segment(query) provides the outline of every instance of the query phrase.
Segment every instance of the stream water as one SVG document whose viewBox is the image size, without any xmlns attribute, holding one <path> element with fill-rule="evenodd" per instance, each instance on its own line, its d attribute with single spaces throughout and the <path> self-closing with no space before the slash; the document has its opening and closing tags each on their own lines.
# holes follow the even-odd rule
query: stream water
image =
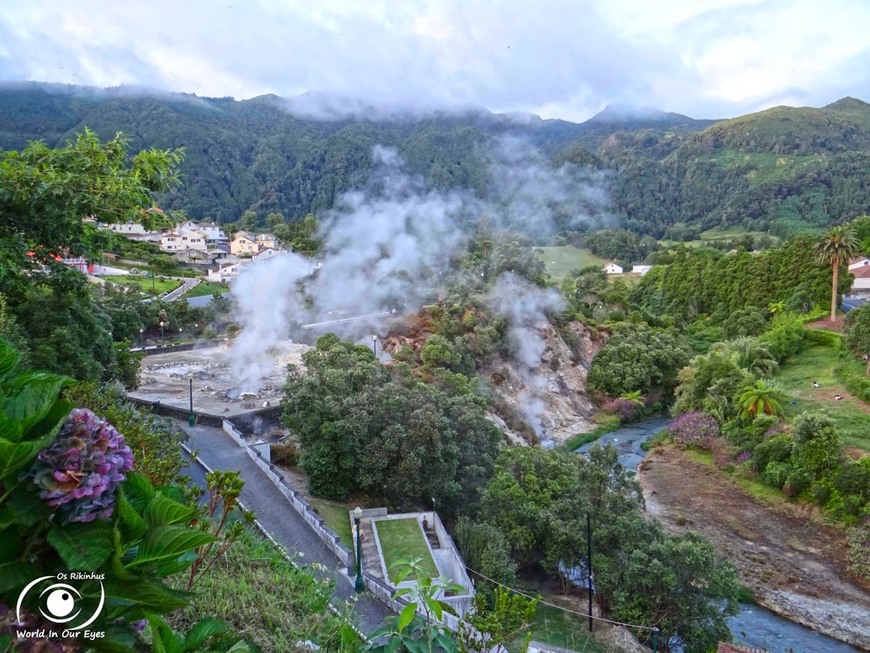
<svg viewBox="0 0 870 653">
<path fill-rule="evenodd" d="M 789 620 L 755 604 L 741 604 L 740 612 L 728 621 L 736 643 L 752 647 L 760 647 L 771 653 L 845 653 L 857 653 L 858 649 Z M 593 443 L 585 444 L 574 451 L 585 454 L 596 443 L 613 445 L 618 451 L 620 463 L 628 470 L 636 470 L 646 454 L 640 445 L 670 424 L 670 418 L 651 418 L 624 427 L 602 436 Z"/>
</svg>

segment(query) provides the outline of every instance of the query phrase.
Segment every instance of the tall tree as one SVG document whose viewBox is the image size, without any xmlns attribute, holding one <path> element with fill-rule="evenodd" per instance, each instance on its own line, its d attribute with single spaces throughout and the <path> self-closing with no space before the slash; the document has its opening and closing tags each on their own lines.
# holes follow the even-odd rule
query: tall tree
<svg viewBox="0 0 870 653">
<path fill-rule="evenodd" d="M 837 226 L 831 228 L 817 246 L 817 255 L 820 261 L 829 264 L 832 268 L 832 277 L 831 312 L 830 320 L 834 321 L 836 317 L 839 272 L 843 262 L 851 259 L 859 254 L 860 250 L 855 231 L 851 227 Z"/>
</svg>

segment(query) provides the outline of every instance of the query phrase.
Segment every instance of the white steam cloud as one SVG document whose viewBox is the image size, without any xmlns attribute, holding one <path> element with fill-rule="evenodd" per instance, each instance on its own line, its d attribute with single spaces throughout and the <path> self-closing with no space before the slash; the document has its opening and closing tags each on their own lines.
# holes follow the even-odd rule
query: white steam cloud
<svg viewBox="0 0 870 653">
<path fill-rule="evenodd" d="M 544 434 L 543 417 L 545 407 L 544 394 L 546 390 L 546 381 L 538 372 L 547 345 L 540 328 L 548 322 L 547 314 L 563 311 L 566 305 L 561 295 L 553 289 L 543 289 L 512 273 L 505 273 L 499 277 L 490 294 L 490 308 L 507 317 L 509 322 L 508 337 L 517 372 L 526 385 L 518 398 L 525 418 L 539 437 Z"/>
<path fill-rule="evenodd" d="M 377 313 L 414 311 L 432 295 L 456 254 L 461 252 L 468 236 L 466 226 L 487 215 L 496 226 L 525 233 L 535 238 L 554 233 L 556 220 L 589 220 L 589 208 L 604 204 L 601 192 L 586 174 L 568 165 L 555 171 L 542 155 L 517 140 L 503 139 L 494 150 L 490 168 L 491 198 L 486 202 L 469 192 L 441 192 L 428 189 L 421 178 L 408 175 L 396 150 L 380 146 L 373 149 L 374 170 L 366 188 L 345 194 L 322 222 L 323 253 L 317 265 L 295 254 L 283 254 L 267 262 L 248 265 L 233 285 L 241 331 L 232 348 L 235 373 L 253 393 L 273 364 L 269 349 L 289 335 L 292 325 L 328 321 L 352 315 L 372 315 L 372 319 L 328 326 L 343 337 L 359 337 L 377 333 Z M 561 300 L 557 292 L 534 287 L 511 273 L 498 280 L 493 291 L 492 307 L 509 318 L 517 363 L 528 388 L 522 400 L 527 418 L 540 434 L 544 385 L 536 373 L 545 344 L 536 327 L 546 322 L 546 311 L 560 311 Z"/>
</svg>

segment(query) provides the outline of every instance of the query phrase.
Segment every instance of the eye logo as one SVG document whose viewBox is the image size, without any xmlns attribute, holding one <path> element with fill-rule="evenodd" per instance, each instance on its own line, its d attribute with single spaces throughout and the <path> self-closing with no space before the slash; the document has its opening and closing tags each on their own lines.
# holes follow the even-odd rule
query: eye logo
<svg viewBox="0 0 870 653">
<path fill-rule="evenodd" d="M 56 624 L 67 624 L 78 618 L 82 612 L 83 598 L 78 589 L 66 583 L 56 582 L 43 589 L 40 593 L 38 599 L 38 609 L 44 618 Z M 34 580 L 25 587 L 19 595 L 16 607 L 16 615 L 19 623 L 23 623 L 21 607 L 25 598 L 32 589 L 40 583 L 51 579 L 58 580 L 52 576 L 44 576 Z M 103 608 L 105 596 L 102 582 L 98 580 L 100 587 L 100 600 L 93 614 L 82 624 L 70 628 L 67 630 L 81 630 L 92 624 Z"/>
</svg>

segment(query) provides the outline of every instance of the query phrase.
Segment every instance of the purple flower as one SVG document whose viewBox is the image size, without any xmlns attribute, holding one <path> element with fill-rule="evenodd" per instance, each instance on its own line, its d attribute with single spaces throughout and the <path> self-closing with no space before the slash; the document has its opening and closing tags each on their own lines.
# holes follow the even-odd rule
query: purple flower
<svg viewBox="0 0 870 653">
<path fill-rule="evenodd" d="M 737 458 L 737 462 L 741 464 L 747 461 L 751 458 L 751 455 L 749 451 L 743 451 L 738 454 Z"/>
<path fill-rule="evenodd" d="M 714 438 L 720 436 L 719 425 L 714 416 L 703 411 L 691 411 L 678 416 L 671 424 L 667 430 L 672 439 L 683 444 L 694 444 L 706 438 Z"/>
<path fill-rule="evenodd" d="M 122 472 L 131 470 L 133 466 L 133 456 L 122 435 L 110 424 L 87 409 L 73 409 L 51 446 L 39 453 L 35 462 L 28 475 L 40 489 L 39 497 L 64 514 L 66 522 L 90 522 L 97 518 L 107 519 L 112 516 L 115 500 L 115 489 L 125 478 Z"/>
</svg>

